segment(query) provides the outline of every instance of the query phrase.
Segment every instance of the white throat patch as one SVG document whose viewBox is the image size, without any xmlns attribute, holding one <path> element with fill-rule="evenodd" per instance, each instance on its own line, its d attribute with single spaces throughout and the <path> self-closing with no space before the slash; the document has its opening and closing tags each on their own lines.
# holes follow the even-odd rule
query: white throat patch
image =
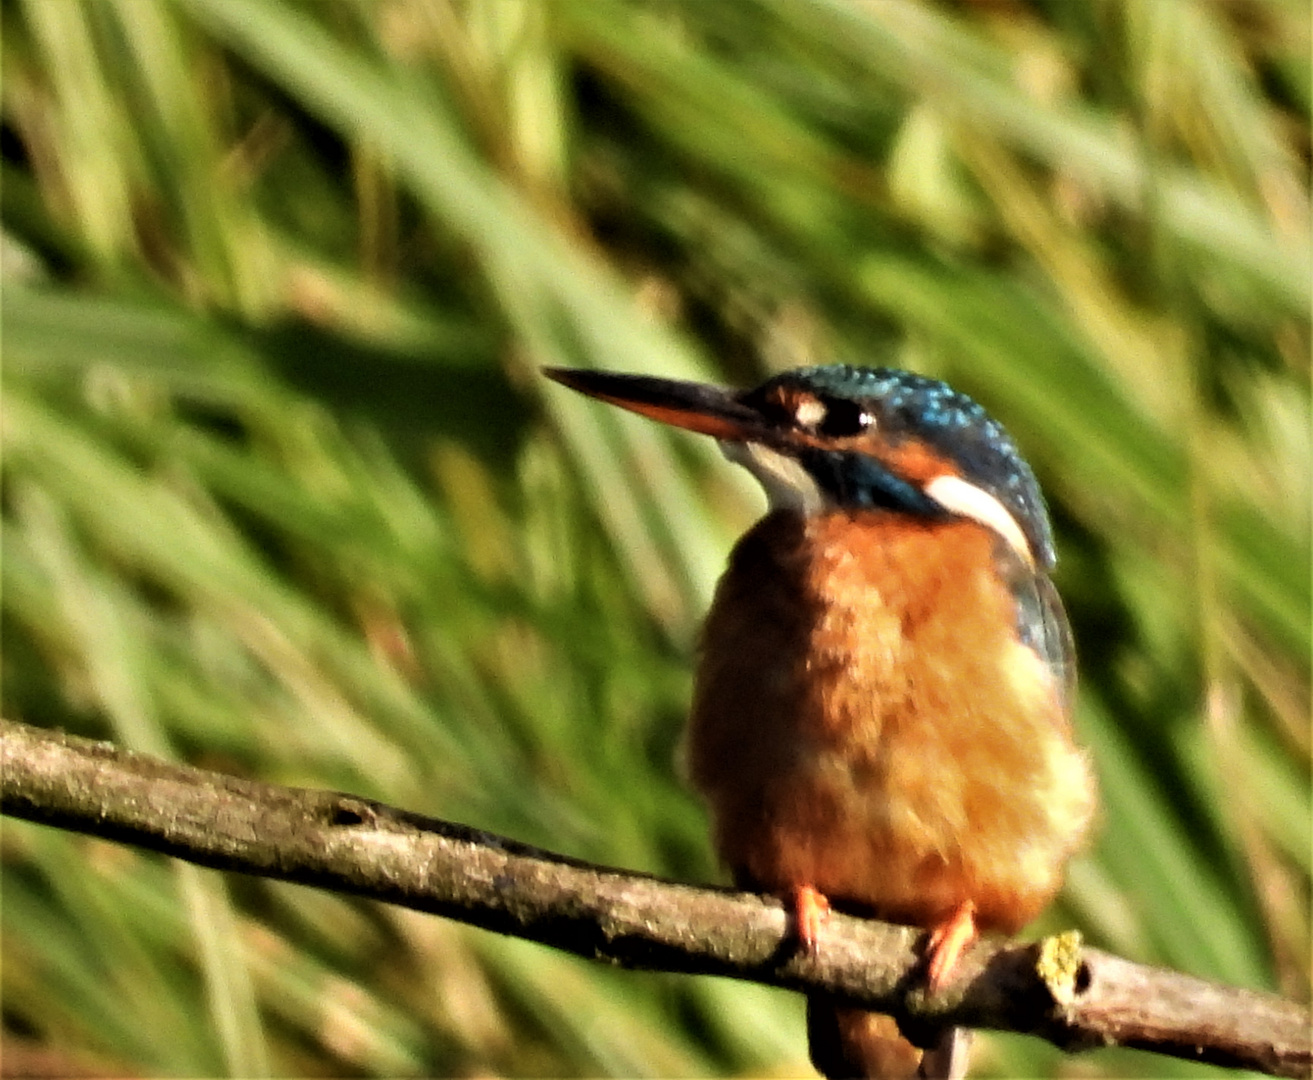
<svg viewBox="0 0 1313 1080">
<path fill-rule="evenodd" d="M 790 510 L 806 516 L 819 513 L 832 504 L 803 466 L 795 459 L 757 443 L 721 440 L 719 446 L 727 459 L 748 469 L 761 484 L 766 493 L 770 510 Z"/>
</svg>

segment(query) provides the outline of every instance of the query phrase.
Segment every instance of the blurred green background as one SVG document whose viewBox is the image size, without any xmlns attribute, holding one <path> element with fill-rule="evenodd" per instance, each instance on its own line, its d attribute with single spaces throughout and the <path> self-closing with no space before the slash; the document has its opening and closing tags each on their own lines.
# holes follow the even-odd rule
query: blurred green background
<svg viewBox="0 0 1313 1080">
<path fill-rule="evenodd" d="M 929 4 L 835 0 L 336 0 L 3 0 L 3 713 L 249 777 L 347 790 L 605 863 L 697 881 L 719 880 L 700 810 L 675 765 L 699 620 L 732 540 L 761 512 L 762 498 L 709 444 L 588 402 L 540 378 L 539 364 L 594 366 L 748 385 L 783 367 L 836 360 L 899 365 L 951 380 L 1006 422 L 1037 469 L 1051 503 L 1083 676 L 1078 726 L 1096 756 L 1105 800 L 1098 838 L 1037 930 L 1079 925 L 1093 943 L 1138 959 L 1309 1000 L 1310 12 L 1306 0 L 1003 0 Z M 9 1074 L 197 1076 L 796 1075 L 808 1072 L 797 996 L 723 981 L 616 971 L 439 920 L 292 886 L 214 874 L 103 843 L 6 820 L 3 835 L 3 1037 Z M 989 1035 L 977 1050 L 978 1076 L 1170 1076 L 1212 1071 L 1120 1050 L 1067 1058 L 1035 1040 Z"/>
</svg>

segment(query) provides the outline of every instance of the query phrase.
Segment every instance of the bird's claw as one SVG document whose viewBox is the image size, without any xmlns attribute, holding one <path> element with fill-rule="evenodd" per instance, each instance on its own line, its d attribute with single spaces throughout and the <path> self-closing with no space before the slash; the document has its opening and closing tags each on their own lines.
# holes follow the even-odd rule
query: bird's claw
<svg viewBox="0 0 1313 1080">
<path fill-rule="evenodd" d="M 975 905 L 970 901 L 963 901 L 947 919 L 933 928 L 926 946 L 926 954 L 928 958 L 928 985 L 931 993 L 936 993 L 946 984 L 966 949 L 978 936 L 974 920 Z"/>
<path fill-rule="evenodd" d="M 827 898 L 812 886 L 804 885 L 794 889 L 792 895 L 792 905 L 796 935 L 803 952 L 807 955 L 813 957 L 817 955 L 819 931 L 830 912 L 830 904 Z"/>
</svg>

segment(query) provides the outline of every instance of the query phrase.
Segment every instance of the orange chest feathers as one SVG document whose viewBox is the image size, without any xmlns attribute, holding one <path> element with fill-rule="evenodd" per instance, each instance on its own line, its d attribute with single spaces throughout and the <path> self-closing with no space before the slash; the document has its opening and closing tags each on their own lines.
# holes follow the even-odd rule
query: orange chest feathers
<svg viewBox="0 0 1313 1080">
<path fill-rule="evenodd" d="M 1073 745 L 1061 681 L 1036 653 L 1018 640 L 1016 599 L 994 568 L 994 534 L 970 520 L 915 525 L 877 514 L 802 516 L 780 512 L 766 517 L 738 543 L 707 620 L 688 736 L 689 773 L 711 808 L 717 852 L 732 869 L 767 889 L 783 892 L 803 885 L 897 921 L 930 926 L 969 899 L 982 927 L 1015 932 L 1047 904 L 1060 885 L 1062 864 L 1080 843 L 1094 809 L 1094 785 L 1085 756 Z"/>
</svg>

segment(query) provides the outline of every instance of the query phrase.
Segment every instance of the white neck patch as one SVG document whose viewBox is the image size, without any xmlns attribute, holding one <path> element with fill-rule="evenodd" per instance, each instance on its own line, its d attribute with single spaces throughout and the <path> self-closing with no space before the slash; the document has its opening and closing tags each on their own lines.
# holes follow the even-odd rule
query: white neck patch
<svg viewBox="0 0 1313 1080">
<path fill-rule="evenodd" d="M 958 476 L 940 475 L 925 485 L 925 493 L 950 512 L 973 519 L 996 532 L 1020 555 L 1027 565 L 1033 565 L 1034 561 L 1030 546 L 1012 514 L 1008 512 L 996 497 Z"/>
</svg>

